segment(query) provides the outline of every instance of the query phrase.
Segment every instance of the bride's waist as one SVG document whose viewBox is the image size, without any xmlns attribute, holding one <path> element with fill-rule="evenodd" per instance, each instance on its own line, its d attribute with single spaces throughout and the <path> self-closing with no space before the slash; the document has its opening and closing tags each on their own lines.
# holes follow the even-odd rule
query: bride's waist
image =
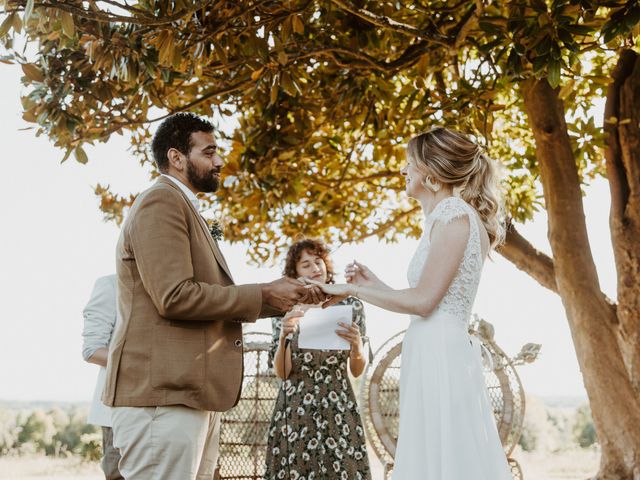
<svg viewBox="0 0 640 480">
<path fill-rule="evenodd" d="M 425 317 L 414 315 L 410 315 L 411 324 L 418 323 L 432 323 L 441 321 L 455 324 L 462 327 L 467 327 L 469 322 L 470 314 L 455 313 L 441 308 L 437 308 L 432 313 Z"/>
</svg>

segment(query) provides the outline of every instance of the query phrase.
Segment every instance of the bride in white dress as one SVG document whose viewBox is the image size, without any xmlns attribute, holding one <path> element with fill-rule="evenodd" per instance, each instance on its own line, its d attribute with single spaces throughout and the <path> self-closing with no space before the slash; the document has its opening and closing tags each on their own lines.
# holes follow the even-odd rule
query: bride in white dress
<svg viewBox="0 0 640 480">
<path fill-rule="evenodd" d="M 351 295 L 390 311 L 409 314 L 412 320 L 403 340 L 400 387 L 400 423 L 393 475 L 393 480 L 512 480 L 511 474 L 498 434 L 483 376 L 479 348 L 468 336 L 468 324 L 484 261 L 490 249 L 502 239 L 503 230 L 498 218 L 499 203 L 495 166 L 476 144 L 460 133 L 444 128 L 436 128 L 410 139 L 407 148 L 407 165 L 402 169 L 408 195 L 420 202 L 425 216 L 423 235 L 408 269 L 409 289 L 396 290 L 383 283 L 369 268 L 356 262 L 347 268 L 348 285 L 319 285 L 328 295 Z"/>
</svg>

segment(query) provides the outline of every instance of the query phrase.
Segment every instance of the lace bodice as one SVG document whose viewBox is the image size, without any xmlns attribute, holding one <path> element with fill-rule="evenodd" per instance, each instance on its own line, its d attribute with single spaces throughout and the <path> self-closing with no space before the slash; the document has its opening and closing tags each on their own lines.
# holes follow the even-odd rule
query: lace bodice
<svg viewBox="0 0 640 480">
<path fill-rule="evenodd" d="M 462 261 L 452 282 L 437 308 L 467 321 L 471 314 L 471 310 L 480 280 L 483 263 L 480 235 L 478 222 L 480 221 L 474 209 L 459 197 L 448 197 L 438 203 L 434 209 L 425 220 L 423 234 L 416 251 L 409 265 L 407 276 L 410 286 L 414 287 L 417 285 L 429 252 L 431 229 L 436 221 L 446 224 L 462 216 L 468 216 L 470 224 L 470 232 Z"/>
</svg>

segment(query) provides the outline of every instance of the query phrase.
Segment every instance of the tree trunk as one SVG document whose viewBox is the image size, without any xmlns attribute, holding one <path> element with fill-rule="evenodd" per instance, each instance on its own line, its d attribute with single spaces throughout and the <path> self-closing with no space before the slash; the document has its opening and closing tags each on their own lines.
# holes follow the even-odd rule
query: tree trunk
<svg viewBox="0 0 640 480">
<path fill-rule="evenodd" d="M 609 85 L 605 110 L 605 126 L 606 143 L 605 156 L 612 201 L 610 216 L 610 227 L 617 272 L 618 316 L 619 322 L 618 339 L 628 373 L 637 395 L 640 395 L 640 194 L 640 64 L 639 55 L 629 49 L 621 53 L 617 66 L 612 75 L 613 82 Z"/>
<path fill-rule="evenodd" d="M 601 291 L 588 240 L 577 167 L 564 118 L 563 104 L 546 80 L 530 79 L 522 83 L 525 107 L 536 143 L 536 157 L 539 164 L 548 218 L 549 239 L 553 254 L 557 290 L 563 302 L 590 403 L 595 426 L 602 449 L 600 469 L 596 477 L 600 480 L 640 480 L 640 402 L 632 386 L 617 340 L 618 321 L 616 309 Z"/>
<path fill-rule="evenodd" d="M 498 247 L 497 251 L 504 257 L 511 262 L 519 269 L 525 272 L 529 275 L 544 287 L 558 294 L 553 259 L 537 249 L 516 231 L 514 224 L 508 223 L 506 231 L 506 235 L 504 243 Z"/>
</svg>

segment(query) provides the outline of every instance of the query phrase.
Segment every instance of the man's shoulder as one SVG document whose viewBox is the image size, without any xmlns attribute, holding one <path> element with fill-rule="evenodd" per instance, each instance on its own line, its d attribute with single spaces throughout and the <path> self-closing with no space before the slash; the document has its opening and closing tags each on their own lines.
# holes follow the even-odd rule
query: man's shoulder
<svg viewBox="0 0 640 480">
<path fill-rule="evenodd" d="M 180 205 L 179 201 L 183 203 L 182 199 L 183 195 L 179 190 L 177 186 L 174 186 L 165 181 L 159 180 L 151 186 L 138 195 L 132 207 L 132 211 L 143 205 L 148 205 L 152 203 L 168 203 Z"/>
</svg>

